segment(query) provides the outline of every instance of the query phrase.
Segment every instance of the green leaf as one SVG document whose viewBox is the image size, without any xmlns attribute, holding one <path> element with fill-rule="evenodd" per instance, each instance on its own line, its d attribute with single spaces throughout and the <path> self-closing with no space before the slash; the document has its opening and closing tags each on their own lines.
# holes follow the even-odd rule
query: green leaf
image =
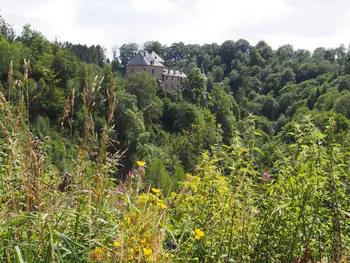
<svg viewBox="0 0 350 263">
<path fill-rule="evenodd" d="M 254 135 L 261 136 L 262 136 L 262 134 L 256 131 L 254 131 Z"/>
<path fill-rule="evenodd" d="M 24 263 L 24 261 L 21 254 L 20 250 L 18 246 L 15 247 L 16 262 L 19 263 Z"/>
<path fill-rule="evenodd" d="M 62 234 L 56 231 L 55 231 L 56 233 L 62 240 L 67 246 L 68 247 L 70 252 L 72 253 L 75 258 L 76 262 L 80 262 L 78 255 L 75 250 L 72 246 L 71 243 L 73 243 L 69 238 Z"/>
<path fill-rule="evenodd" d="M 256 147 L 254 147 L 254 150 L 258 152 L 263 156 L 265 156 L 265 155 L 262 151 L 262 150 Z"/>
</svg>

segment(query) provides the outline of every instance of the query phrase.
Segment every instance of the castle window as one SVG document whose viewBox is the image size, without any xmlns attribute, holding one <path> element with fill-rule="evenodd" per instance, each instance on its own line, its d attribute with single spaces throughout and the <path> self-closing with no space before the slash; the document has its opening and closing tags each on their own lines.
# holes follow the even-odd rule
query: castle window
<svg viewBox="0 0 350 263">
<path fill-rule="evenodd" d="M 146 68 L 144 68 L 144 71 L 146 71 Z"/>
<path fill-rule="evenodd" d="M 134 70 L 132 67 L 132 72 L 133 74 Z"/>
<path fill-rule="evenodd" d="M 174 85 L 172 84 L 171 88 L 174 89 Z"/>
<path fill-rule="evenodd" d="M 155 70 L 153 68 L 152 70 L 152 75 L 156 74 L 155 73 Z"/>
<path fill-rule="evenodd" d="M 167 90 L 168 87 L 167 82 L 165 86 L 166 90 Z"/>
</svg>

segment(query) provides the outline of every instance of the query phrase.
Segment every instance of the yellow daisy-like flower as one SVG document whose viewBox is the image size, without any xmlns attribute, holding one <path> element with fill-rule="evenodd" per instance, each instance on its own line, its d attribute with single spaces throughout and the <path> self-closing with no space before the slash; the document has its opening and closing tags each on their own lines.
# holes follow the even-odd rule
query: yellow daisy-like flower
<svg viewBox="0 0 350 263">
<path fill-rule="evenodd" d="M 136 162 L 138 166 L 143 167 L 144 167 L 146 163 L 142 161 L 138 161 Z"/>
<path fill-rule="evenodd" d="M 153 193 L 160 193 L 160 190 L 156 188 L 153 188 L 151 189 Z"/>
<path fill-rule="evenodd" d="M 195 228 L 194 234 L 196 239 L 198 240 L 202 238 L 205 234 L 203 231 L 197 228 L 196 230 Z"/>
<path fill-rule="evenodd" d="M 125 221 L 129 224 L 131 223 L 131 219 L 132 218 L 128 217 L 124 219 L 126 220 Z"/>
<path fill-rule="evenodd" d="M 144 250 L 144 255 L 148 256 L 152 253 L 152 249 L 148 249 L 144 248 L 143 252 Z"/>
<path fill-rule="evenodd" d="M 121 242 L 117 241 L 115 241 L 114 244 L 115 247 L 120 247 L 121 246 Z"/>
<path fill-rule="evenodd" d="M 164 203 L 160 202 L 159 201 L 158 206 L 163 209 L 167 209 L 167 207 Z"/>
</svg>

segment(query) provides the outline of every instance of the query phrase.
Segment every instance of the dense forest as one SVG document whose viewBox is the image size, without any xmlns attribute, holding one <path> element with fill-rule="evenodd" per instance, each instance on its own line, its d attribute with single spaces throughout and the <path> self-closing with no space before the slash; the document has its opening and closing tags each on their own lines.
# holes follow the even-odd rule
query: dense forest
<svg viewBox="0 0 350 263">
<path fill-rule="evenodd" d="M 108 60 L 106 48 L 50 40 L 27 24 L 18 36 L 9 24 L 0 16 L 0 262 L 320 262 L 348 262 L 350 253 L 349 153 L 350 149 L 350 50 L 343 45 L 336 48 L 317 48 L 312 52 L 285 45 L 274 50 L 263 40 L 254 46 L 244 39 L 202 45 L 177 43 L 168 46 L 155 41 L 148 41 L 141 47 L 134 43 L 123 44 Z M 139 49 L 154 51 L 164 59 L 167 67 L 183 70 L 188 76 L 185 90 L 164 91 L 158 88 L 157 81 L 145 73 L 137 73 L 125 78 L 125 65 Z"/>
</svg>

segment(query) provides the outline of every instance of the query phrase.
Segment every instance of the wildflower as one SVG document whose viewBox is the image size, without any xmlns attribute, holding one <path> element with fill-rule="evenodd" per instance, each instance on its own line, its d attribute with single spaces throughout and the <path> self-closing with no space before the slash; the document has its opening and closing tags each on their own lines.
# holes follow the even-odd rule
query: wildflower
<svg viewBox="0 0 350 263">
<path fill-rule="evenodd" d="M 270 174 L 267 172 L 265 172 L 263 176 L 265 180 L 269 180 L 270 178 Z"/>
<path fill-rule="evenodd" d="M 128 172 L 128 177 L 130 178 L 134 178 L 133 172 L 131 171 Z"/>
<path fill-rule="evenodd" d="M 160 193 L 160 190 L 156 188 L 152 188 L 152 190 L 151 188 L 152 192 L 156 194 L 156 193 Z"/>
<path fill-rule="evenodd" d="M 148 195 L 144 194 L 141 194 L 141 196 L 140 194 L 136 203 L 136 206 L 143 205 L 145 205 L 147 202 L 149 198 Z"/>
<path fill-rule="evenodd" d="M 146 163 L 142 161 L 137 161 L 137 165 L 140 167 L 144 167 Z"/>
<path fill-rule="evenodd" d="M 120 247 L 121 246 L 121 242 L 117 241 L 115 241 L 114 244 L 115 247 Z"/>
<path fill-rule="evenodd" d="M 129 225 L 131 222 L 131 218 L 130 217 L 126 217 L 128 218 L 125 218 L 125 222 L 126 220 Z"/>
<path fill-rule="evenodd" d="M 163 209 L 167 209 L 167 207 L 163 202 L 159 202 L 158 205 L 159 207 Z"/>
<path fill-rule="evenodd" d="M 202 230 L 197 228 L 196 230 L 195 228 L 194 234 L 196 239 L 198 240 L 204 236 L 205 234 Z"/>
<path fill-rule="evenodd" d="M 105 249 L 97 247 L 90 253 L 90 257 L 94 260 L 98 261 L 102 261 L 104 256 L 103 255 L 105 251 Z"/>
<path fill-rule="evenodd" d="M 144 166 L 139 166 L 137 172 L 138 170 L 138 172 L 137 176 L 141 176 L 143 174 L 144 170 Z"/>
<path fill-rule="evenodd" d="M 116 191 L 120 193 L 123 193 L 124 191 L 125 190 L 123 185 L 121 184 L 117 186 Z"/>
<path fill-rule="evenodd" d="M 148 249 L 144 248 L 143 252 L 144 250 L 144 255 L 148 256 L 151 255 L 152 251 L 152 249 Z"/>
<path fill-rule="evenodd" d="M 223 186 L 220 188 L 224 191 L 228 191 L 229 189 L 227 186 Z"/>
</svg>

